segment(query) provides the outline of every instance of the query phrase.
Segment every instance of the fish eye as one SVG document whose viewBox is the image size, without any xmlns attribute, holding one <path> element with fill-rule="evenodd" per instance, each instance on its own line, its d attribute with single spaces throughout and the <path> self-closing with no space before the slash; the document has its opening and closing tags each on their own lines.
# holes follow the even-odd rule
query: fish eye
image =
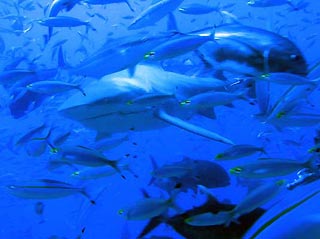
<svg viewBox="0 0 320 239">
<path fill-rule="evenodd" d="M 118 212 L 119 215 L 123 215 L 125 213 L 124 210 L 125 209 L 119 209 Z"/>
<path fill-rule="evenodd" d="M 301 60 L 301 56 L 300 55 L 292 54 L 291 56 L 290 54 L 290 59 L 294 61 L 296 61 Z"/>
<path fill-rule="evenodd" d="M 241 173 L 243 169 L 240 167 L 236 167 L 231 170 L 233 173 Z"/>
<path fill-rule="evenodd" d="M 176 189 L 180 189 L 182 187 L 182 183 L 176 183 L 174 187 Z"/>
<path fill-rule="evenodd" d="M 217 154 L 215 158 L 218 159 L 224 158 L 222 157 L 225 156 L 221 153 Z"/>
</svg>

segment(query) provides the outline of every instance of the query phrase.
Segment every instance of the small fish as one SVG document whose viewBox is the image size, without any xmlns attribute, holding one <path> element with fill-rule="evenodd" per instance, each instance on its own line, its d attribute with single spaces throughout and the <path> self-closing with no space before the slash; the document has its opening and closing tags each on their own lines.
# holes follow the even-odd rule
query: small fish
<svg viewBox="0 0 320 239">
<path fill-rule="evenodd" d="M 225 160 L 236 159 L 252 155 L 258 152 L 266 153 L 263 147 L 259 147 L 252 145 L 244 144 L 240 144 L 242 145 L 234 145 L 224 151 L 220 153 L 215 156 L 215 159 L 220 160 Z"/>
<path fill-rule="evenodd" d="M 86 189 L 82 187 L 78 187 L 65 182 L 49 179 L 37 179 L 39 180 L 26 181 L 19 183 L 8 185 L 7 188 L 11 194 L 21 198 L 34 199 L 49 199 L 65 197 L 74 194 L 79 193 L 83 195 L 91 201 L 92 205 L 96 203 L 92 200 L 90 198 L 86 191 Z"/>
<path fill-rule="evenodd" d="M 129 7 L 132 12 L 134 12 L 134 10 L 129 1 L 130 0 L 84 0 L 85 3 L 92 5 L 102 5 L 116 3 L 126 3 L 128 7 Z"/>
<path fill-rule="evenodd" d="M 132 22 L 128 27 L 129 30 L 134 30 L 143 28 L 149 26 L 153 25 L 165 16 L 179 7 L 179 5 L 184 1 L 182 0 L 160 0 L 150 6 L 139 14 Z"/>
<path fill-rule="evenodd" d="M 243 215 L 251 212 L 258 208 L 266 203 L 278 194 L 282 190 L 282 186 L 285 184 L 285 180 L 279 180 L 275 182 L 274 181 L 263 184 L 259 186 L 250 192 L 248 194 L 233 210 L 229 211 L 221 211 L 216 214 L 209 212 L 196 215 L 185 219 L 186 223 L 193 226 L 211 226 L 224 224 L 225 226 L 229 226 L 231 222 L 237 222 L 237 219 Z"/>
<path fill-rule="evenodd" d="M 38 216 L 39 214 L 40 219 L 39 224 L 40 224 L 46 221 L 44 220 L 43 216 L 44 210 L 45 209 L 45 205 L 44 203 L 39 201 L 39 203 L 38 201 L 35 205 L 35 212 Z"/>
<path fill-rule="evenodd" d="M 291 2 L 291 0 L 249 0 L 247 4 L 252 7 L 268 7 L 279 6 L 292 3 Z"/>
<path fill-rule="evenodd" d="M 79 90 L 85 97 L 86 95 L 86 94 L 82 88 L 78 85 L 64 82 L 60 81 L 39 81 L 37 82 L 36 82 L 29 84 L 26 86 L 28 90 L 33 92 L 38 93 L 52 95 L 60 93 L 63 93 L 70 90 L 75 90 L 73 89 Z"/>
<path fill-rule="evenodd" d="M 79 19 L 73 17 L 65 16 L 57 16 L 55 17 L 51 17 L 42 19 L 37 21 L 39 24 L 44 26 L 51 27 L 69 27 L 86 26 L 88 32 L 88 29 L 96 30 L 97 29 L 93 28 L 89 21 L 83 21 Z"/>
<path fill-rule="evenodd" d="M 314 160 L 312 156 L 306 161 L 299 161 L 287 159 L 271 158 L 263 158 L 258 160 L 258 161 L 240 166 L 235 167 L 229 170 L 230 173 L 239 177 L 246 178 L 264 178 L 281 176 L 290 174 L 298 171 L 304 168 L 313 168 L 313 162 Z"/>
<path fill-rule="evenodd" d="M 175 207 L 174 202 L 174 198 L 176 194 L 173 194 L 175 195 L 167 199 L 161 198 L 145 198 L 141 200 L 136 202 L 135 204 L 131 206 L 126 209 L 119 210 L 119 214 L 124 214 L 127 220 L 145 220 L 161 215 L 167 211 L 170 207 Z"/>
<path fill-rule="evenodd" d="M 318 84 L 319 79 L 317 80 L 312 80 L 308 78 L 303 76 L 285 72 L 271 72 L 273 73 L 264 74 L 259 77 L 258 77 L 254 79 L 258 81 L 261 80 L 271 82 L 283 85 L 314 85 Z"/>
<path fill-rule="evenodd" d="M 106 177 L 111 176 L 117 173 L 113 167 L 109 166 L 100 166 L 102 167 L 92 168 L 88 168 L 78 171 L 73 172 L 71 175 L 72 177 L 83 180 L 92 180 Z"/>
<path fill-rule="evenodd" d="M 276 117 L 270 118 L 270 116 L 267 122 L 270 124 L 273 124 L 277 129 L 281 131 L 283 129 L 289 127 L 308 127 L 318 125 L 320 121 L 320 114 L 305 113 L 293 112 L 289 112 L 283 111 L 277 113 Z"/>
<path fill-rule="evenodd" d="M 50 169 L 64 165 L 71 165 L 75 164 L 80 165 L 92 167 L 111 166 L 119 173 L 120 173 L 123 178 L 126 178 L 121 173 L 119 166 L 119 161 L 110 160 L 106 158 L 104 154 L 94 149 L 89 148 L 79 145 L 66 145 L 52 150 L 56 150 L 57 156 L 58 158 L 50 161 L 48 165 Z"/>
<path fill-rule="evenodd" d="M 209 41 L 213 41 L 214 39 L 214 33 L 211 35 L 206 36 L 198 35 L 187 35 L 179 34 L 174 37 L 171 39 L 161 44 L 153 49 L 149 52 L 145 54 L 144 58 L 147 60 L 158 61 L 167 59 L 182 55 L 197 49 L 199 47 L 205 43 Z"/>
<path fill-rule="evenodd" d="M 45 207 L 43 202 L 37 202 L 35 205 L 35 213 L 38 215 L 42 215 L 44 211 L 44 207 Z"/>
<path fill-rule="evenodd" d="M 224 105 L 227 106 L 231 105 L 234 101 L 242 99 L 245 99 L 243 93 L 237 93 L 213 91 L 208 91 L 208 92 L 197 94 L 187 99 L 180 102 L 180 106 L 187 107 L 193 109 L 199 109 L 211 108 L 216 106 L 220 106 Z"/>
<path fill-rule="evenodd" d="M 71 175 L 72 177 L 83 180 L 94 180 L 96 179 L 108 177 L 118 173 L 118 172 L 114 167 L 110 166 L 106 165 L 108 166 L 104 166 L 92 168 L 87 168 L 77 171 L 73 172 Z M 133 172 L 129 166 L 128 164 L 119 164 L 118 167 L 121 171 L 128 171 L 132 173 L 135 177 L 137 177 Z"/>
<path fill-rule="evenodd" d="M 199 15 L 206 14 L 214 12 L 219 12 L 220 10 L 221 9 L 217 6 L 209 6 L 204 4 L 194 3 L 190 3 L 192 4 L 187 4 L 180 7 L 179 7 L 178 11 L 184 14 L 197 15 Z"/>
<path fill-rule="evenodd" d="M 41 124 L 40 125 L 33 128 L 26 133 L 25 133 L 20 137 L 17 139 L 15 145 L 21 145 L 25 144 L 31 140 L 36 134 L 42 132 L 46 127 L 47 126 L 43 123 Z"/>
<path fill-rule="evenodd" d="M 307 7 L 310 4 L 303 2 L 305 1 L 300 1 L 299 3 L 295 4 L 293 4 L 292 0 L 249 0 L 247 4 L 250 6 L 255 7 L 270 7 L 286 5 L 286 4 L 290 6 L 291 7 L 291 11 L 298 11 L 303 9 Z"/>
</svg>

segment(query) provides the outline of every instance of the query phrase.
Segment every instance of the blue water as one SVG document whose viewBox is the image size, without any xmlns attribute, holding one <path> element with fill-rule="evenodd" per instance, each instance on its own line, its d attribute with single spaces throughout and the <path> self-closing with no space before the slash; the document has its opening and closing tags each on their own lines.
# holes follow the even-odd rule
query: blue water
<svg viewBox="0 0 320 239">
<path fill-rule="evenodd" d="M 141 189 L 146 190 L 151 197 L 169 198 L 169 193 L 154 184 L 150 184 L 151 173 L 154 169 L 150 158 L 153 157 L 159 166 L 179 161 L 185 156 L 194 160 L 205 160 L 213 162 L 216 155 L 231 146 L 183 130 L 169 124 L 165 127 L 142 131 L 129 130 L 112 136 L 120 138 L 127 136 L 118 146 L 105 150 L 99 150 L 98 143 L 95 139 L 96 131 L 62 115 L 57 109 L 74 95 L 81 94 L 75 90 L 52 95 L 34 94 L 26 92 L 26 86 L 34 81 L 31 77 L 31 82 L 27 79 L 8 80 L 9 83 L 0 83 L 1 125 L 1 165 L 0 172 L 1 194 L 1 217 L 0 239 L 15 239 L 28 238 L 43 239 L 64 238 L 71 239 L 136 238 L 149 220 L 128 220 L 118 212 L 144 198 Z M 156 35 L 167 30 L 167 16 L 150 26 L 131 32 L 126 28 L 136 16 L 154 2 L 150 0 L 129 0 L 134 12 L 123 2 L 101 5 L 76 4 L 70 11 L 61 10 L 57 16 L 71 16 L 89 22 L 96 30 L 88 29 L 84 26 L 64 28 L 60 27 L 54 28 L 50 41 L 46 40 L 48 32 L 47 27 L 39 25 L 36 21 L 48 16 L 48 5 L 52 2 L 41 0 L 0 0 L 0 56 L 1 76 L 8 71 L 18 69 L 41 73 L 45 81 L 54 79 L 80 84 L 86 92 L 86 86 L 99 79 L 69 73 L 98 50 L 126 36 L 129 43 L 132 36 L 138 36 L 139 31 Z M 197 114 L 183 118 L 187 121 L 224 136 L 237 144 L 249 144 L 263 147 L 267 155 L 259 153 L 239 159 L 216 162 L 228 172 L 232 167 L 255 161 L 260 157 L 302 160 L 310 157 L 309 149 L 314 146 L 319 128 L 318 122 L 288 127 L 284 125 L 277 127 L 253 115 L 259 114 L 259 106 L 244 100 L 233 101 L 233 107 L 219 106 L 215 107 L 216 119 L 210 119 Z M 249 7 L 246 1 L 205 1 L 185 0 L 181 6 L 193 3 L 207 4 L 211 6 L 224 6 L 235 3 L 224 10 L 233 14 L 239 24 L 268 30 L 291 40 L 302 52 L 310 69 L 319 62 L 320 50 L 319 32 L 320 16 L 320 5 L 318 1 L 305 0 L 306 6 L 295 12 L 287 5 L 264 8 Z M 91 180 L 80 180 L 70 176 L 74 171 L 87 168 L 79 165 L 65 166 L 52 170 L 48 170 L 48 162 L 56 156 L 46 140 L 36 139 L 45 137 L 51 130 L 50 140 L 68 133 L 65 141 L 58 148 L 68 144 L 81 145 L 102 152 L 109 159 L 126 161 L 136 176 L 124 170 L 125 179 L 116 173 L 107 177 Z M 28 199 L 14 196 L 8 192 L 7 186 L 27 182 L 33 179 L 53 179 L 85 187 L 89 195 L 96 201 L 96 205 L 91 205 L 86 197 L 78 193 L 66 197 L 51 199 Z M 248 191 L 254 190 L 257 185 L 273 180 L 286 179 L 290 184 L 297 176 L 295 172 L 284 176 L 259 179 L 242 179 L 230 174 L 230 186 L 209 189 L 220 202 L 236 205 L 244 199 Z M 186 33 L 210 26 L 218 26 L 228 21 L 217 12 L 200 15 L 184 15 L 176 9 L 173 13 L 175 17 L 179 32 Z M 194 77 L 211 77 L 215 74 L 201 72 L 200 60 L 190 52 L 182 56 L 153 64 L 165 70 Z M 191 190 L 179 193 L 175 199 L 180 211 L 170 208 L 165 214 L 170 217 L 203 204 L 205 200 L 204 195 Z M 298 201 L 316 187 L 316 180 L 306 186 L 298 186 L 299 192 L 295 195 L 295 189 L 291 191 L 286 189 L 261 207 L 267 210 L 288 195 Z M 317 87 L 308 94 L 298 115 L 306 108 L 308 114 L 319 115 L 319 89 Z M 171 227 L 163 223 L 143 238 L 185 238 Z M 284 86 L 271 83 L 270 94 L 273 102 L 277 101 L 288 85 Z M 67 66 L 58 69 L 58 51 L 61 44 Z M 227 80 L 244 77 L 243 74 L 226 72 Z M 34 129 L 43 126 L 20 144 L 19 139 Z M 314 214 L 319 214 L 320 208 L 307 202 L 304 207 L 311 208 Z M 115 63 L 110 60 L 96 66 L 96 70 Z M 319 78 L 319 67 L 312 71 L 312 80 Z M 44 207 L 42 212 L 37 212 L 36 205 L 40 202 Z M 193 229 L 195 234 L 203 229 Z M 44 72 L 49 69 L 53 69 L 53 73 Z M 273 215 L 282 211 L 278 208 Z M 14 64 L 20 58 L 20 63 Z"/>
</svg>

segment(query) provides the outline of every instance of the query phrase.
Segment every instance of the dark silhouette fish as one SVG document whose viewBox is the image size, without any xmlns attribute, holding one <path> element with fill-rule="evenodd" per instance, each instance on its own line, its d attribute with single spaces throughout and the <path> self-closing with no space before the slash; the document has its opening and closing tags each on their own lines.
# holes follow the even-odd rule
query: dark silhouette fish
<svg viewBox="0 0 320 239">
<path fill-rule="evenodd" d="M 229 227 L 225 227 L 224 225 L 214 226 L 205 226 L 201 227 L 195 226 L 191 226 L 185 223 L 184 220 L 194 215 L 207 212 L 217 213 L 223 211 L 232 210 L 236 205 L 221 203 L 215 199 L 211 197 L 204 204 L 186 211 L 186 212 L 174 216 L 169 218 L 162 216 L 155 217 L 150 220 L 139 235 L 138 238 L 142 238 L 149 234 L 150 232 L 162 223 L 164 223 L 170 226 L 178 233 L 187 239 L 229 239 L 233 239 L 242 238 L 246 232 L 253 224 L 266 210 L 259 208 L 239 218 L 239 224 L 235 223 L 231 223 Z"/>
<path fill-rule="evenodd" d="M 216 163 L 210 161 L 204 160 L 193 160 L 189 158 L 185 157 L 182 161 L 176 162 L 170 165 L 179 170 L 179 174 L 173 175 L 169 175 L 166 177 L 157 178 L 155 173 L 155 177 L 153 183 L 159 187 L 169 192 L 175 189 L 179 189 L 182 191 L 186 191 L 189 189 L 196 191 L 197 189 L 197 185 L 202 185 L 208 188 L 226 187 L 230 184 L 230 180 L 229 176 L 223 167 Z M 186 169 L 182 175 L 181 169 Z M 159 167 L 158 171 L 162 169 Z M 156 174 L 157 170 L 154 171 Z"/>
</svg>

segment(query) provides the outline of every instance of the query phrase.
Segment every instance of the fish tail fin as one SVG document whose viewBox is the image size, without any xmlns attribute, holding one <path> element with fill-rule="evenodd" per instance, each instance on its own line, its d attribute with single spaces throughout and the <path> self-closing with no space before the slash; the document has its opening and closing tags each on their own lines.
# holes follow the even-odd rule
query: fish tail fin
<svg viewBox="0 0 320 239">
<path fill-rule="evenodd" d="M 128 1 L 130 0 L 125 0 L 126 3 L 129 8 L 132 12 L 136 12 L 135 11 L 132 6 L 130 2 Z"/>
<path fill-rule="evenodd" d="M 86 26 L 85 24 L 86 28 L 86 34 L 88 34 L 89 30 L 96 31 L 97 31 L 97 29 L 93 27 L 91 23 L 89 22 L 91 21 L 86 21 Z"/>
<path fill-rule="evenodd" d="M 150 158 L 153 170 L 154 171 L 159 168 L 157 164 L 157 163 L 152 155 L 149 155 L 149 159 Z M 152 176 L 148 184 L 149 185 L 151 185 L 155 182 L 156 178 L 152 175 Z"/>
<path fill-rule="evenodd" d="M 81 191 L 82 196 L 83 195 L 89 200 L 90 204 L 95 205 L 96 205 L 96 200 L 92 199 L 92 198 L 87 191 L 86 187 L 85 189 L 84 187 Z"/>
<path fill-rule="evenodd" d="M 82 87 L 79 85 L 77 85 L 76 88 L 78 90 L 85 96 L 86 96 L 86 94 Z"/>
<path fill-rule="evenodd" d="M 63 69 L 68 67 L 68 65 L 65 59 L 65 58 L 62 46 L 60 46 L 58 52 L 58 68 Z"/>
<path fill-rule="evenodd" d="M 297 5 L 293 4 L 291 0 L 288 0 L 287 3 L 292 9 L 290 10 L 294 11 L 298 11 L 301 10 Z"/>
<path fill-rule="evenodd" d="M 30 139 L 33 140 L 45 141 L 50 148 L 50 150 L 52 153 L 56 153 L 57 151 L 57 149 L 50 141 L 51 134 L 53 129 L 51 128 L 50 128 L 46 136 L 44 137 L 38 137 Z"/>
<path fill-rule="evenodd" d="M 110 165 L 116 172 L 120 174 L 120 176 L 124 179 L 126 179 L 126 176 L 122 173 L 122 169 L 120 168 L 118 164 L 119 164 L 120 160 L 116 160 L 114 161 L 110 160 L 106 160 L 108 161 L 108 165 Z"/>
<path fill-rule="evenodd" d="M 123 171 L 127 171 L 131 173 L 135 178 L 138 178 L 138 176 L 132 169 L 129 165 L 130 164 L 126 164 L 122 165 L 121 166 L 119 164 L 119 167 L 121 167 L 122 172 Z"/>
<path fill-rule="evenodd" d="M 87 186 L 83 186 L 80 192 L 80 193 L 88 199 L 91 205 L 96 205 L 96 203 L 99 198 L 105 192 L 107 188 L 108 187 L 104 186 L 101 188 L 97 188 L 99 189 L 94 188 L 94 192 L 90 187 Z M 95 195 L 94 197 L 91 195 Z"/>
</svg>

